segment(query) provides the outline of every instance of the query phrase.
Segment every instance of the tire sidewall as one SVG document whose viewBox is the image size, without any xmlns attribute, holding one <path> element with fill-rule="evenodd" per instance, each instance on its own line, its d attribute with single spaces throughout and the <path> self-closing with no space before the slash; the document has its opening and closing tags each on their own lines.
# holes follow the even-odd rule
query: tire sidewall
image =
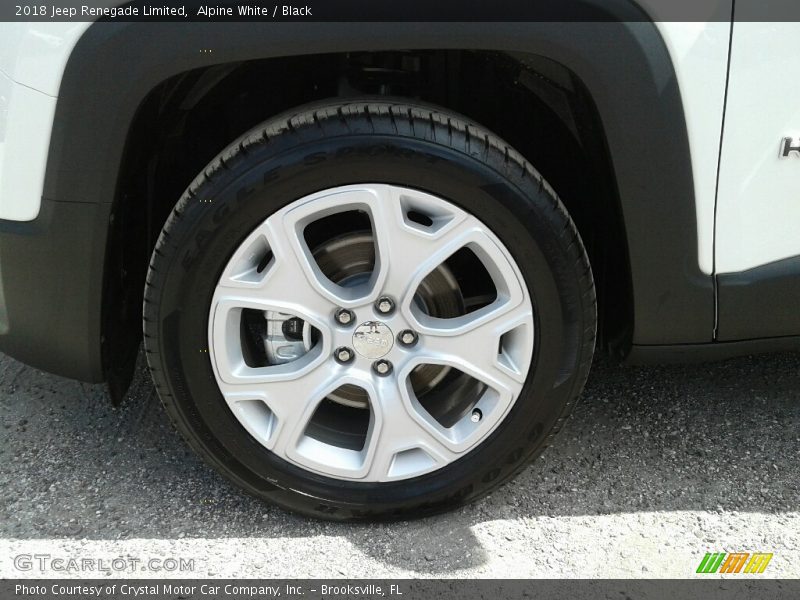
<svg viewBox="0 0 800 600">
<path fill-rule="evenodd" d="M 582 355 L 583 311 L 576 305 L 582 295 L 575 263 L 569 257 L 562 215 L 553 209 L 554 198 L 530 174 L 512 172 L 513 163 L 493 165 L 443 145 L 417 139 L 376 135 L 350 135 L 301 144 L 272 144 L 243 155 L 206 180 L 180 203 L 180 215 L 170 228 L 171 257 L 158 263 L 160 278 L 158 326 L 162 366 L 174 401 L 171 409 L 184 430 L 213 464 L 253 493 L 301 512 L 347 517 L 393 515 L 413 510 L 430 511 L 471 499 L 514 474 L 544 442 L 573 396 Z M 267 217 L 294 201 L 321 190 L 358 183 L 383 183 L 415 188 L 452 202 L 476 217 L 503 242 L 523 275 L 534 309 L 535 350 L 528 377 L 521 394 L 502 423 L 480 445 L 450 465 L 426 475 L 396 482 L 370 483 L 343 481 L 308 472 L 274 455 L 249 435 L 231 412 L 217 386 L 208 351 L 209 306 L 222 271 L 238 245 Z"/>
</svg>

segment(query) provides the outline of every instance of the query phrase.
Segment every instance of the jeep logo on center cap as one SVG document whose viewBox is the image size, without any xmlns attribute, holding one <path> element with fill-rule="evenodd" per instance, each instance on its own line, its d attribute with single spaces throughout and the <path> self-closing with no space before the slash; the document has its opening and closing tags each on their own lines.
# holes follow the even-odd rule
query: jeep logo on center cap
<svg viewBox="0 0 800 600">
<path fill-rule="evenodd" d="M 394 337 L 392 331 L 384 323 L 377 321 L 366 321 L 357 327 L 353 334 L 353 346 L 358 354 L 367 359 L 377 359 L 386 355 L 392 349 L 394 342 Z"/>
</svg>

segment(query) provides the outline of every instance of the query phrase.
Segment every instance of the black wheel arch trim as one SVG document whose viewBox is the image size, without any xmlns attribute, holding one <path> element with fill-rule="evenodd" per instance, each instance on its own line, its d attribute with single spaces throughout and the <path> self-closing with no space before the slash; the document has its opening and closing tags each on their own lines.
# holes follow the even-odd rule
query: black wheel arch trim
<svg viewBox="0 0 800 600">
<path fill-rule="evenodd" d="M 266 24 L 256 23 L 95 23 L 82 35 L 68 60 L 58 99 L 44 186 L 44 197 L 56 199 L 56 206 L 78 203 L 100 206 L 112 216 L 126 139 L 141 102 L 160 82 L 182 72 L 219 63 L 293 55 L 365 50 L 428 49 L 449 48 L 498 50 L 540 55 L 565 65 L 580 79 L 592 95 L 604 128 L 623 213 L 633 286 L 633 317 L 630 335 L 619 344 L 623 352 L 634 345 L 712 342 L 715 309 L 712 278 L 699 270 L 695 201 L 689 145 L 680 93 L 670 56 L 655 24 L 643 21 L 636 5 L 626 1 L 572 0 L 578 10 L 619 11 L 619 18 L 639 22 L 547 23 L 374 23 L 367 27 L 357 23 Z M 60 344 L 60 355 L 35 365 L 82 380 L 106 379 L 113 356 L 130 354 L 129 349 L 108 345 L 101 350 L 103 310 L 109 308 L 100 285 L 78 285 L 83 276 L 62 290 L 74 297 L 64 318 L 88 319 L 85 335 L 92 337 L 74 343 L 98 347 L 77 357 Z M 106 256 L 107 230 L 91 218 L 90 245 L 74 264 L 82 265 L 90 255 L 94 278 L 110 268 L 96 256 Z M 28 344 L 47 344 L 31 329 Z M 72 253 L 73 248 L 62 246 L 59 252 Z M 214 53 L 202 53 L 200 49 L 211 47 Z"/>
</svg>

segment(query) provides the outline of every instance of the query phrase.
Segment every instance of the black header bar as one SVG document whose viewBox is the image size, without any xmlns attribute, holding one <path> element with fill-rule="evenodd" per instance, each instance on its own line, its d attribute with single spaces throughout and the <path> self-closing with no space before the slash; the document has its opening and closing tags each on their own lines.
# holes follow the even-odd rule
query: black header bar
<svg viewBox="0 0 800 600">
<path fill-rule="evenodd" d="M 0 4 L 0 21 L 11 22 L 81 21 L 172 22 L 530 22 L 679 21 L 687 22 L 730 21 L 734 0 L 310 0 L 294 2 L 277 0 L 137 0 L 126 2 L 111 0 L 3 0 Z M 800 21 L 800 0 L 735 0 L 736 21 Z"/>
</svg>

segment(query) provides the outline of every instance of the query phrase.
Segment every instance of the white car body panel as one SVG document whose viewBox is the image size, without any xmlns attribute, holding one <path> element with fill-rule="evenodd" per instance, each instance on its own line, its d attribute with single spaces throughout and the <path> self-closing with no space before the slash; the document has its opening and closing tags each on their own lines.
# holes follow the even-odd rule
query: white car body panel
<svg viewBox="0 0 800 600">
<path fill-rule="evenodd" d="M 66 63 L 75 44 L 90 23 L 43 22 L 39 23 L 0 23 L 0 219 L 27 221 L 35 219 L 39 213 L 56 100 Z"/>
<path fill-rule="evenodd" d="M 730 75 L 723 141 L 717 216 L 717 273 L 739 272 L 800 254 L 800 157 L 780 158 L 781 141 L 785 137 L 800 137 L 800 54 L 797 47 L 800 23 L 739 22 L 734 25 Z"/>
<path fill-rule="evenodd" d="M 14 82 L 4 73 L 0 71 L 0 218 L 18 221 L 28 221 L 37 217 L 39 211 L 51 132 L 56 103 L 56 98 Z"/>
<path fill-rule="evenodd" d="M 44 22 L 14 23 L 2 22 L 0 26 L 0 70 L 16 82 L 52 96 L 57 96 L 65 67 L 71 52 L 80 37 L 92 23 L 88 22 Z"/>
</svg>

